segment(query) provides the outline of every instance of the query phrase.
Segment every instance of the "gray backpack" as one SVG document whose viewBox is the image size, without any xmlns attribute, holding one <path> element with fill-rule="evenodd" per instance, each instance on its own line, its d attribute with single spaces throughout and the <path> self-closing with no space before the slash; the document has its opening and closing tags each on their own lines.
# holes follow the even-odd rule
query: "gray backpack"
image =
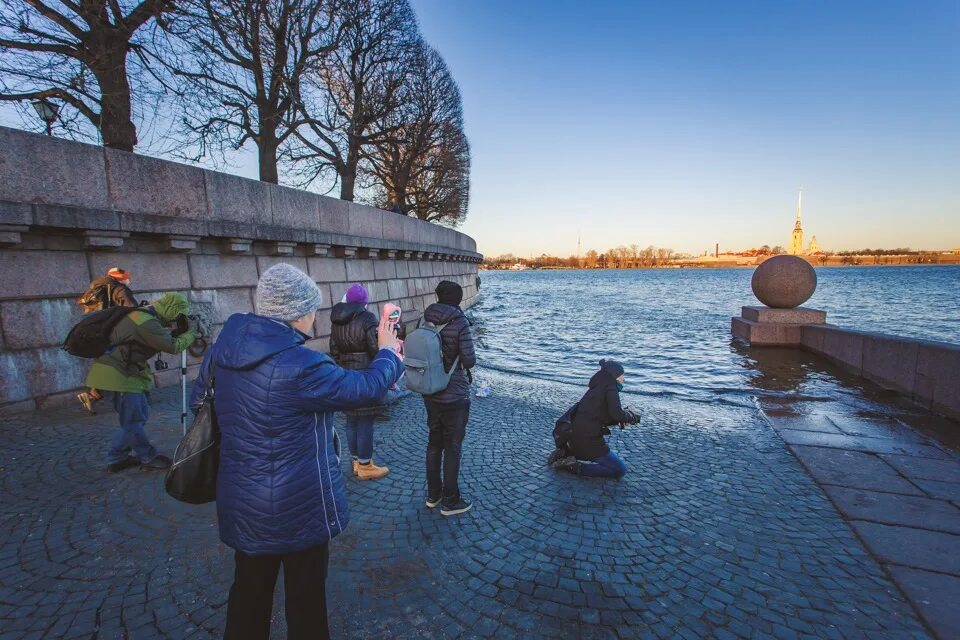
<svg viewBox="0 0 960 640">
<path fill-rule="evenodd" d="M 449 372 L 445 371 L 444 366 L 440 333 L 447 325 L 428 324 L 418 328 L 408 335 L 404 342 L 404 354 L 405 376 L 408 389 L 423 395 L 431 395 L 446 389 L 459 362 L 459 356 L 454 360 Z"/>
</svg>

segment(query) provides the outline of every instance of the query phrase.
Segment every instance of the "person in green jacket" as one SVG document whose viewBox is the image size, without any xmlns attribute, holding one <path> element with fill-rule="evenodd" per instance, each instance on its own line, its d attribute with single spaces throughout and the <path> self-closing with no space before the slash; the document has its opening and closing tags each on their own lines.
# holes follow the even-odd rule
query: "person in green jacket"
<svg viewBox="0 0 960 640">
<path fill-rule="evenodd" d="M 167 293 L 151 306 L 136 310 L 123 318 L 111 332 L 111 343 L 114 347 L 95 361 L 86 379 L 86 385 L 110 393 L 113 405 L 119 416 L 119 427 L 112 437 L 107 460 L 109 472 L 117 472 L 137 465 L 146 470 L 167 469 L 171 463 L 170 458 L 159 454 L 147 438 L 144 428 L 149 416 L 149 406 L 146 394 L 153 386 L 153 377 L 147 362 L 160 352 L 178 354 L 196 340 L 198 328 L 195 321 L 191 320 L 187 331 L 176 336 L 172 335 L 170 325 L 181 315 L 187 316 L 189 304 L 181 294 Z"/>
</svg>

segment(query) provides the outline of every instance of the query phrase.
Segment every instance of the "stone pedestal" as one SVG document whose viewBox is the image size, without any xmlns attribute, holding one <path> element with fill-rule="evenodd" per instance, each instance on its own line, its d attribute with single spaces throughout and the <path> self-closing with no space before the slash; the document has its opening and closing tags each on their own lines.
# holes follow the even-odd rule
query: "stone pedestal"
<svg viewBox="0 0 960 640">
<path fill-rule="evenodd" d="M 732 318 L 731 329 L 733 336 L 752 346 L 801 346 L 801 325 L 824 324 L 826 320 L 826 311 L 801 307 L 786 309 L 761 306 L 743 306 L 740 317 Z"/>
</svg>

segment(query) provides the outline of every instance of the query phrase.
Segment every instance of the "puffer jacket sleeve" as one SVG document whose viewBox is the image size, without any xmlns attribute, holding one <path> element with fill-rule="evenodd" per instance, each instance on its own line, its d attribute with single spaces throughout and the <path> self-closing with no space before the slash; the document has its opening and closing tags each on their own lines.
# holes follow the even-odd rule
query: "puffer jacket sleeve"
<svg viewBox="0 0 960 640">
<path fill-rule="evenodd" d="M 366 316 L 363 328 L 364 332 L 366 349 L 368 354 L 371 358 L 375 358 L 380 349 L 378 339 L 377 332 L 379 323 L 371 313 L 369 316 Z"/>
<path fill-rule="evenodd" d="M 462 326 L 460 327 L 458 339 L 458 348 L 460 359 L 460 365 L 465 369 L 472 369 L 476 364 L 476 357 L 472 335 L 469 323 L 465 316 L 462 319 Z"/>
<path fill-rule="evenodd" d="M 354 371 L 340 367 L 329 358 L 320 354 L 305 366 L 300 377 L 298 400 L 304 410 L 313 411 L 336 411 L 373 405 L 381 402 L 390 386 L 397 382 L 403 370 L 403 364 L 392 351 L 385 349 L 379 351 L 367 369 Z"/>
<path fill-rule="evenodd" d="M 616 424 L 625 422 L 629 422 L 632 418 L 623 410 L 620 399 L 619 394 L 615 385 L 611 385 L 606 388 L 605 394 L 608 416 L 611 421 L 609 424 Z"/>
<path fill-rule="evenodd" d="M 136 340 L 157 351 L 172 354 L 178 354 L 192 344 L 196 338 L 195 332 L 188 331 L 174 338 L 169 330 L 163 327 L 159 320 L 152 318 L 136 327 Z"/>
</svg>

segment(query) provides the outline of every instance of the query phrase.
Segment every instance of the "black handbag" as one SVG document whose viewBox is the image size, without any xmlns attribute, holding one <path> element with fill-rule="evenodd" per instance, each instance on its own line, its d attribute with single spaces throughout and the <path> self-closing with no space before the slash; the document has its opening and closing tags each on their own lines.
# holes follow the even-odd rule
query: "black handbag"
<svg viewBox="0 0 960 640">
<path fill-rule="evenodd" d="M 221 436 L 214 407 L 214 370 L 211 362 L 211 375 L 205 390 L 203 402 L 191 425 L 177 447 L 172 465 L 167 472 L 165 480 L 165 488 L 168 494 L 180 501 L 191 504 L 203 504 L 216 500 L 216 486 L 220 457 L 220 442 Z"/>
</svg>

